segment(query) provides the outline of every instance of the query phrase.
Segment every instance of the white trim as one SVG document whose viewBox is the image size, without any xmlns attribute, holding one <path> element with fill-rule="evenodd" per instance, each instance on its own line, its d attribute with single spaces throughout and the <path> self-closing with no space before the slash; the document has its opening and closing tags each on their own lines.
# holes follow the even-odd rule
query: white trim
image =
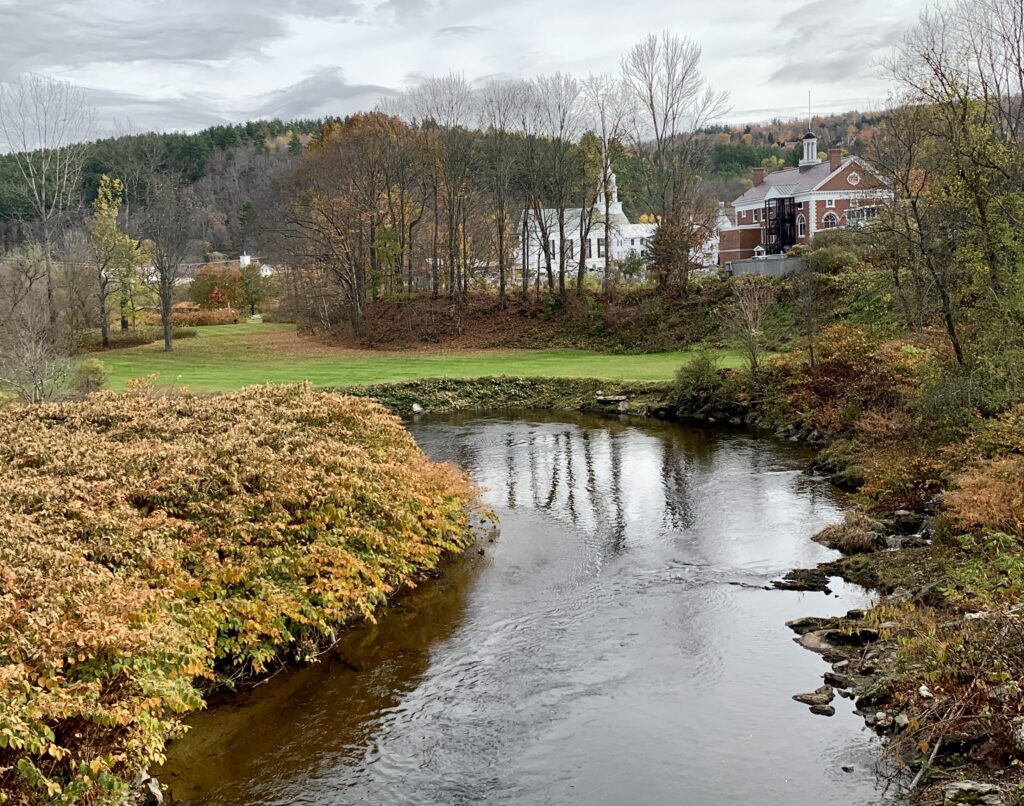
<svg viewBox="0 0 1024 806">
<path fill-rule="evenodd" d="M 802 238 L 806 238 L 806 219 L 803 213 L 800 213 L 796 219 L 797 237 Z"/>
</svg>

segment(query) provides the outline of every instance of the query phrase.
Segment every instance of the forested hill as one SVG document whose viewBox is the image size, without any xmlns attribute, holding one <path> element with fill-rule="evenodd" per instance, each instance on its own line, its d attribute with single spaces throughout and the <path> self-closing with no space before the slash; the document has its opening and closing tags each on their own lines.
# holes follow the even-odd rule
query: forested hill
<svg viewBox="0 0 1024 806">
<path fill-rule="evenodd" d="M 309 138 L 335 119 L 305 119 L 289 121 L 275 119 L 212 127 L 195 133 L 176 132 L 131 134 L 94 141 L 85 146 L 80 199 L 83 209 L 94 200 L 101 175 L 107 174 L 121 179 L 125 186 L 125 200 L 129 209 L 140 203 L 147 176 L 163 173 L 182 177 L 193 185 L 204 208 L 212 213 L 224 230 L 210 238 L 216 248 L 230 251 L 240 248 L 246 209 L 251 208 L 254 195 L 269 184 L 268 179 L 292 156 L 300 152 Z M 32 220 L 34 215 L 15 162 L 9 154 L 0 157 L 0 251 L 21 239 L 19 222 Z"/>
</svg>

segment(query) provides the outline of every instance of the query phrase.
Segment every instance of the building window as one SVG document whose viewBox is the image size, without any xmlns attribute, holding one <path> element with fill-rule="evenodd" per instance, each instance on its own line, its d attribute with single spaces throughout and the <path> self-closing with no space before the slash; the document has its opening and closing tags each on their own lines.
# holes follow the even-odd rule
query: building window
<svg viewBox="0 0 1024 806">
<path fill-rule="evenodd" d="M 827 199 L 826 202 L 826 207 L 829 208 L 834 208 L 835 206 L 835 199 Z"/>
<path fill-rule="evenodd" d="M 597 248 L 598 258 L 604 258 L 605 256 L 604 239 L 598 239 L 597 242 L 598 250 Z"/>
<path fill-rule="evenodd" d="M 822 221 L 822 227 L 825 229 L 836 228 L 839 224 L 838 216 L 833 212 L 829 212 L 824 217 Z"/>
<path fill-rule="evenodd" d="M 797 219 L 796 223 L 797 227 L 797 233 L 798 237 L 802 238 L 806 236 L 806 220 L 804 216 L 800 215 Z"/>
<path fill-rule="evenodd" d="M 567 247 L 567 257 L 570 261 L 575 259 L 575 241 L 569 240 Z"/>
</svg>

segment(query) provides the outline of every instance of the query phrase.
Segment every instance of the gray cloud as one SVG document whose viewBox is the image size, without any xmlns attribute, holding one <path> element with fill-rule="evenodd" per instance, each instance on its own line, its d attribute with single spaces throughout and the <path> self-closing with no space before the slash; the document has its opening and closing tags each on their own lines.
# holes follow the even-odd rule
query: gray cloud
<svg viewBox="0 0 1024 806">
<path fill-rule="evenodd" d="M 348 83 L 340 67 L 329 66 L 316 69 L 299 81 L 285 87 L 248 99 L 229 99 L 216 94 L 188 93 L 178 96 L 143 96 L 131 93 L 91 88 L 86 90 L 89 102 L 98 110 L 100 123 L 94 135 L 103 136 L 125 131 L 174 130 L 188 130 L 255 119 L 274 118 L 291 119 L 311 117 L 342 116 L 361 109 L 372 108 L 378 99 L 398 94 L 394 89 L 385 86 Z"/>
<path fill-rule="evenodd" d="M 444 27 L 437 29 L 434 34 L 434 38 L 462 37 L 473 36 L 484 32 L 486 29 L 480 26 L 472 25 L 457 25 Z"/>
<path fill-rule="evenodd" d="M 143 61 L 214 62 L 259 49 L 265 44 L 288 36 L 287 16 L 328 19 L 352 18 L 363 10 L 355 0 L 279 0 L 219 0 L 213 3 L 202 0 L 178 0 L 172 4 L 150 0 L 84 0 L 74 3 L 44 3 L 37 0 L 0 0 L 0 30 L 4 31 L 5 46 L 0 51 L 0 80 L 7 80 L 22 72 L 49 68 L 78 68 L 105 62 L 131 63 Z"/>
<path fill-rule="evenodd" d="M 907 23 L 895 22 L 885 26 L 856 26 L 827 19 L 789 29 L 792 35 L 786 46 L 781 49 L 787 56 L 769 76 L 768 82 L 784 82 L 794 84 L 809 80 L 819 83 L 832 83 L 851 82 L 874 74 L 878 60 L 901 38 Z M 840 29 L 843 35 L 835 36 Z"/>
<path fill-rule="evenodd" d="M 314 70 L 305 78 L 287 87 L 265 95 L 253 109 L 253 116 L 291 118 L 345 114 L 355 109 L 359 101 L 363 107 L 371 106 L 377 98 L 398 94 L 394 89 L 373 84 L 350 84 L 346 81 L 343 70 L 335 65 Z"/>
<path fill-rule="evenodd" d="M 399 22 L 403 22 L 423 16 L 434 7 L 432 0 L 385 0 L 376 6 L 375 11 Z"/>
<path fill-rule="evenodd" d="M 779 17 L 776 27 L 779 30 L 787 30 L 800 23 L 805 22 L 811 17 L 824 14 L 834 10 L 835 4 L 830 0 L 813 0 Z"/>
</svg>

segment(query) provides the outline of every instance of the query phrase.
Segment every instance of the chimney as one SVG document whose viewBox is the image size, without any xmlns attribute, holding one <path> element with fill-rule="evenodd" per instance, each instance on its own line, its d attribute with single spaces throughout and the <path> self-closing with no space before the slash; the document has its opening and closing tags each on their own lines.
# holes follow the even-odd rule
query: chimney
<svg viewBox="0 0 1024 806">
<path fill-rule="evenodd" d="M 752 169 L 752 174 L 753 184 L 755 187 L 763 184 L 765 175 L 765 167 L 756 167 Z"/>
<path fill-rule="evenodd" d="M 828 150 L 828 154 L 830 165 L 830 171 L 834 172 L 839 168 L 842 160 L 842 152 L 840 148 L 831 148 Z"/>
</svg>

